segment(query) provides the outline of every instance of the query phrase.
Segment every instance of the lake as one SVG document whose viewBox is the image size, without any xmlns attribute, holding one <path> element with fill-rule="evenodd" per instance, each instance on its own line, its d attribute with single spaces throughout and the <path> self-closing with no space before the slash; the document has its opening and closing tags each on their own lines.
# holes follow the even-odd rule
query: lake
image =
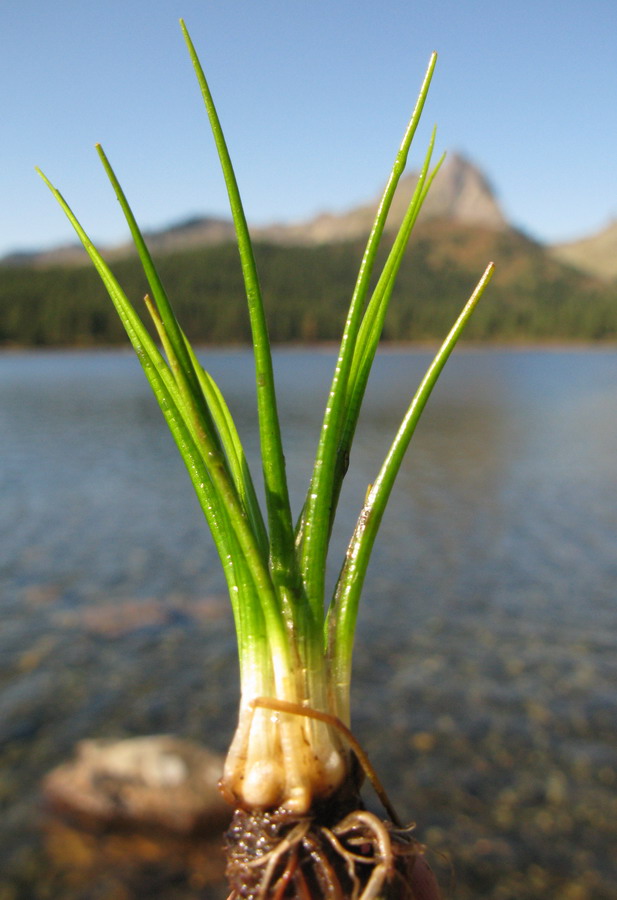
<svg viewBox="0 0 617 900">
<path fill-rule="evenodd" d="M 353 726 L 404 818 L 417 821 L 419 838 L 453 859 L 457 897 L 593 899 L 614 897 L 617 862 L 617 349 L 460 349 L 450 361 L 420 423 L 383 522 L 364 590 L 354 663 Z M 53 884 L 39 831 L 39 780 L 84 738 L 174 732 L 224 752 L 235 725 L 238 684 L 233 628 L 219 563 L 185 471 L 136 360 L 127 352 L 6 352 L 0 356 L 0 530 L 0 899 L 100 897 Z M 334 578 L 364 496 L 430 357 L 425 350 L 386 347 L 378 358 L 361 420 L 333 539 L 330 581 Z M 307 483 L 335 351 L 324 349 L 277 349 L 274 355 L 293 508 L 299 509 Z M 207 366 L 225 392 L 253 461 L 257 445 L 250 352 L 218 349 L 202 354 Z"/>
</svg>

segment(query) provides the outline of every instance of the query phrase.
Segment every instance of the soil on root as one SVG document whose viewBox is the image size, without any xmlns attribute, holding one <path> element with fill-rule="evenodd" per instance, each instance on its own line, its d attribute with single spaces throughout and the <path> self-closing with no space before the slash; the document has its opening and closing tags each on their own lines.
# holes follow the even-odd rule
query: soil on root
<svg viewBox="0 0 617 900">
<path fill-rule="evenodd" d="M 236 811 L 226 837 L 227 875 L 231 889 L 229 900 L 440 900 L 436 884 L 422 856 L 423 848 L 411 835 L 411 828 L 399 828 L 362 809 L 341 810 L 340 804 L 332 803 L 310 816 L 300 817 L 283 811 L 259 812 Z"/>
</svg>

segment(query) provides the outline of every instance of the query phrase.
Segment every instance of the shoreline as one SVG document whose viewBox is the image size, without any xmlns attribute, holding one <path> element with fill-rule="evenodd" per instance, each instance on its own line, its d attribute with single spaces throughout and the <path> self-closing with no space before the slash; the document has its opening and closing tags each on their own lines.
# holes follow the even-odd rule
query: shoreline
<svg viewBox="0 0 617 900">
<path fill-rule="evenodd" d="M 460 340 L 456 349 L 456 353 L 488 351 L 511 352 L 522 352 L 613 351 L 617 350 L 617 340 L 575 340 L 535 341 L 528 339 L 518 341 L 496 341 Z M 98 345 L 68 345 L 38 346 L 12 345 L 0 346 L 0 356 L 20 355 L 89 354 L 120 354 L 135 355 L 131 345 L 118 344 Z M 435 352 L 441 344 L 440 340 L 410 341 L 384 341 L 379 344 L 379 353 L 428 352 Z M 273 353 L 284 351 L 301 352 L 337 352 L 340 345 L 338 341 L 324 341 L 312 343 L 294 342 L 272 343 Z M 232 353 L 252 350 L 250 343 L 196 343 L 195 348 L 200 351 Z"/>
</svg>

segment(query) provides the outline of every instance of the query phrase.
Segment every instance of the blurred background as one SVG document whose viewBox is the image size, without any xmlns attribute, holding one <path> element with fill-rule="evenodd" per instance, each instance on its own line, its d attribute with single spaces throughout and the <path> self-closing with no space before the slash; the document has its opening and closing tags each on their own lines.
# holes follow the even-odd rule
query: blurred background
<svg viewBox="0 0 617 900">
<path fill-rule="evenodd" d="M 238 173 L 250 221 L 256 224 L 307 219 L 324 210 L 339 212 L 371 198 L 382 185 L 412 109 L 430 53 L 436 49 L 440 58 L 415 157 L 421 155 L 431 126 L 439 124 L 438 148 L 463 153 L 482 169 L 496 188 L 509 221 L 535 238 L 555 244 L 600 230 L 615 214 L 614 142 L 617 131 L 614 9 L 610 0 L 521 2 L 515 5 L 441 0 L 428 4 L 350 0 L 285 3 L 279 0 L 208 2 L 79 2 L 71 0 L 52 6 L 26 0 L 18 5 L 6 3 L 0 13 L 0 85 L 4 124 L 1 153 L 4 206 L 0 235 L 0 253 L 46 247 L 72 239 L 70 232 L 32 172 L 38 164 L 74 202 L 96 241 L 114 243 L 126 235 L 92 147 L 100 141 L 116 167 L 144 227 L 156 229 L 193 214 L 226 214 L 226 197 L 178 23 L 180 15 L 186 20 L 211 82 Z"/>
</svg>

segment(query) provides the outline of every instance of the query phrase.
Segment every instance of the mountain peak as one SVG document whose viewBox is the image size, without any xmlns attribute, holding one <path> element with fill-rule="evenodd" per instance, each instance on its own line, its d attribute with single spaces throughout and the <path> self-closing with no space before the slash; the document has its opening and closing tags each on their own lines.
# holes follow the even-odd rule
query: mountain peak
<svg viewBox="0 0 617 900">
<path fill-rule="evenodd" d="M 446 160 L 435 178 L 422 209 L 421 220 L 444 218 L 465 224 L 478 225 L 495 230 L 507 229 L 508 224 L 498 204 L 494 192 L 485 176 L 476 166 L 459 153 L 453 153 Z M 381 196 L 381 192 L 373 201 L 339 214 L 323 213 L 310 220 L 286 225 L 274 225 L 254 230 L 255 236 L 267 240 L 286 243 L 315 244 L 357 239 L 365 236 L 369 233 Z M 390 210 L 387 226 L 388 230 L 396 229 L 401 223 L 418 179 L 418 172 L 410 172 L 401 179 Z"/>
<path fill-rule="evenodd" d="M 507 227 L 507 223 L 497 201 L 495 193 L 487 178 L 476 165 L 459 153 L 452 153 L 446 159 L 435 179 L 427 198 L 423 211 L 424 217 L 439 218 L 446 218 L 463 223 L 479 225 L 498 230 Z M 417 176 L 407 176 L 416 183 Z"/>
</svg>

